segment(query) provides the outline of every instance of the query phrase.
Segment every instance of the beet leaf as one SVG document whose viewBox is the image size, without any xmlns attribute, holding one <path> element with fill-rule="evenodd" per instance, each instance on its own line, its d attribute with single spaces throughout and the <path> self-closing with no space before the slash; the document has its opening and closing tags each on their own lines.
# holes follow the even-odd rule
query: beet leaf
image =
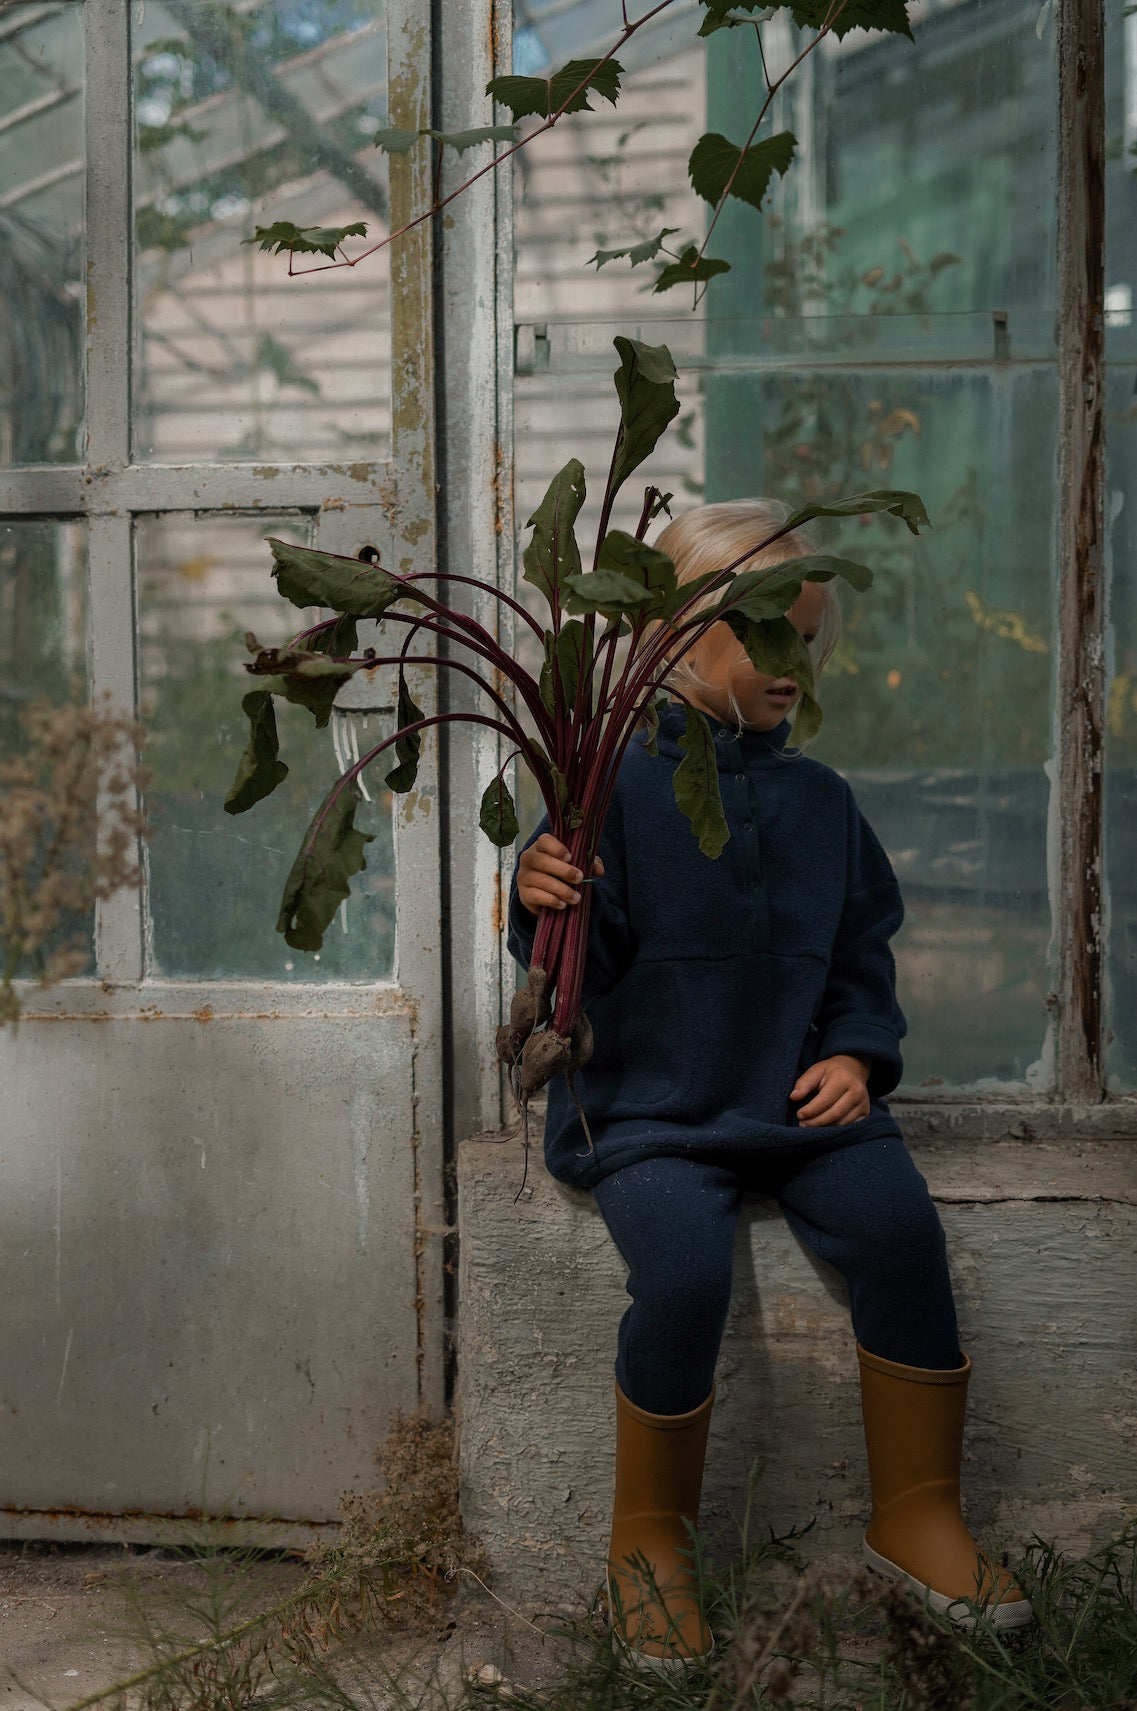
<svg viewBox="0 0 1137 1711">
<path fill-rule="evenodd" d="M 665 346 L 651 347 L 633 339 L 617 336 L 614 342 L 622 361 L 614 377 L 621 408 L 621 426 L 613 460 L 609 489 L 609 503 L 625 480 L 650 455 L 669 424 L 679 412 L 680 405 L 675 393 L 677 374 L 671 354 Z"/>
<path fill-rule="evenodd" d="M 674 790 L 677 803 L 691 825 L 703 853 L 713 859 L 718 857 L 730 837 L 722 805 L 714 740 L 705 714 L 688 705 L 686 709 L 686 730 L 678 740 L 684 756 L 674 774 Z"/>
<path fill-rule="evenodd" d="M 575 707 L 582 674 L 587 682 L 591 674 L 593 662 L 593 639 L 586 626 L 577 619 L 567 619 L 557 633 L 545 631 L 545 662 L 539 679 L 541 699 L 551 715 L 555 715 L 559 707 Z"/>
<path fill-rule="evenodd" d="M 496 846 L 510 847 L 519 835 L 519 824 L 513 797 L 504 782 L 503 775 L 500 771 L 483 794 L 480 805 L 479 826 Z"/>
<path fill-rule="evenodd" d="M 287 878 L 276 926 L 291 947 L 309 951 L 320 950 L 325 932 L 341 903 L 350 895 L 350 877 L 366 868 L 363 852 L 372 835 L 358 831 L 354 825 L 354 813 L 363 796 L 354 778 L 345 783 L 341 778 L 334 785 L 315 816 Z"/>
<path fill-rule="evenodd" d="M 399 794 L 408 793 L 416 781 L 421 751 L 421 731 L 415 727 L 421 724 L 425 716 L 410 694 L 404 676 L 400 672 L 397 715 L 398 732 L 395 743 L 397 765 L 386 774 L 385 783 L 392 792 Z"/>
<path fill-rule="evenodd" d="M 523 555 L 524 579 L 540 589 L 555 610 L 565 579 L 578 573 L 581 565 L 580 555 L 574 532 L 574 524 L 586 497 L 585 471 L 578 459 L 571 459 L 552 481 L 541 504 L 528 521 L 535 532 Z"/>
<path fill-rule="evenodd" d="M 273 571 L 280 593 L 299 608 L 322 607 L 360 619 L 378 619 L 406 590 L 381 566 L 275 539 L 269 539 L 274 561 Z"/>
<path fill-rule="evenodd" d="M 366 668 L 367 660 L 335 660 L 323 652 L 295 649 L 258 649 L 256 657 L 246 668 L 252 674 L 271 678 L 270 691 L 312 711 L 317 727 L 327 726 L 338 691 L 358 670 Z"/>
<path fill-rule="evenodd" d="M 887 490 L 873 490 L 828 504 L 807 504 L 791 514 L 778 533 L 785 533 L 819 517 L 840 517 L 884 513 L 902 518 L 912 534 L 918 534 L 921 527 L 931 527 L 924 504 L 916 494 Z"/>
<path fill-rule="evenodd" d="M 233 784 L 224 802 L 225 811 L 231 814 L 243 813 L 272 793 L 288 774 L 288 765 L 279 759 L 279 743 L 272 691 L 264 688 L 250 692 L 243 697 L 242 706 L 250 722 L 250 735 Z"/>
</svg>

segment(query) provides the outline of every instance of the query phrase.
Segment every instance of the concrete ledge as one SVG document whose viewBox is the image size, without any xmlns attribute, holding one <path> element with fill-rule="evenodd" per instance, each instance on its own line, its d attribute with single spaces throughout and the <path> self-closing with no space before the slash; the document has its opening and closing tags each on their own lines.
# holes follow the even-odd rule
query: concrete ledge
<svg viewBox="0 0 1137 1711">
<path fill-rule="evenodd" d="M 968 1517 L 980 1535 L 1020 1552 L 1036 1533 L 1066 1548 L 1084 1549 L 1137 1512 L 1137 1294 L 1132 1281 L 1137 1232 L 1137 1156 L 1130 1141 L 974 1142 L 956 1136 L 912 1147 L 945 1220 L 965 1347 L 975 1363 L 964 1468 Z M 503 1595 L 546 1608 L 590 1594 L 599 1581 L 606 1541 L 612 1472 L 612 1360 L 624 1296 L 624 1269 L 590 1197 L 565 1190 L 548 1178 L 535 1150 L 523 1196 L 521 1142 L 491 1135 L 459 1147 L 460 1287 L 460 1446 L 464 1518 L 484 1542 Z M 736 1538 L 751 1466 L 762 1463 L 753 1523 L 781 1532 L 815 1522 L 802 1548 L 812 1557 L 856 1553 L 867 1510 L 867 1486 L 853 1345 L 842 1281 L 799 1247 L 774 1204 L 755 1197 L 739 1222 L 733 1301 L 721 1355 L 704 1499 L 703 1526 L 729 1544 Z"/>
</svg>

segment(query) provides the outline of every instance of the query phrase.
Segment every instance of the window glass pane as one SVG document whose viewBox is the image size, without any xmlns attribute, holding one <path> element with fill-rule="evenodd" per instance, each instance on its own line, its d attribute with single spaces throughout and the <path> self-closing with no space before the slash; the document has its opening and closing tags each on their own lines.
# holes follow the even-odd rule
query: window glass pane
<svg viewBox="0 0 1137 1711">
<path fill-rule="evenodd" d="M 826 722 L 811 753 L 842 770 L 894 862 L 904 892 L 907 919 L 895 944 L 901 1000 L 907 1014 L 906 1083 L 911 1089 L 943 1083 L 1023 1082 L 1041 1055 L 1046 1026 L 1050 916 L 1046 887 L 1047 760 L 1049 747 L 1052 519 L 1039 497 L 1039 471 L 1054 469 L 1057 392 L 1052 370 L 1009 367 L 1005 373 L 946 374 L 915 369 L 831 380 L 819 406 L 856 424 L 856 437 L 872 450 L 872 482 L 919 491 L 935 526 L 917 542 L 899 522 L 850 523 L 828 533 L 828 544 L 873 566 L 875 584 L 866 595 L 844 597 L 845 633 L 821 683 Z M 844 491 L 857 491 L 856 468 L 845 466 Z M 895 434 L 872 432 L 892 420 Z"/>
<path fill-rule="evenodd" d="M 366 870 L 353 880 L 352 894 L 329 929 L 321 953 L 294 951 L 274 929 L 285 880 L 313 813 L 341 770 L 335 746 L 360 740 L 372 744 L 394 728 L 387 715 L 354 716 L 318 730 L 307 710 L 277 702 L 281 753 L 290 774 L 272 795 L 241 816 L 222 810 L 249 732 L 240 702 L 251 681 L 243 671 L 245 633 L 252 630 L 263 645 L 279 644 L 305 626 L 305 617 L 278 597 L 269 570 L 268 535 L 308 541 L 309 527 L 303 518 L 140 518 L 135 535 L 141 610 L 143 702 L 150 739 L 146 758 L 154 777 L 149 799 L 155 831 L 149 850 L 150 974 L 197 979 L 255 977 L 284 981 L 381 980 L 393 968 L 394 894 L 391 800 L 380 775 L 364 779 L 374 799 L 357 810 L 356 825 L 375 836 L 366 851 Z"/>
<path fill-rule="evenodd" d="M 300 227 L 338 226 L 364 220 L 371 243 L 388 231 L 387 157 L 370 142 L 386 115 L 386 37 L 381 0 L 266 0 L 238 7 L 204 7 L 191 0 L 148 0 L 135 14 L 136 227 L 140 361 L 136 366 L 135 455 L 168 463 L 226 458 L 284 461 L 386 456 L 389 444 L 389 318 L 386 250 L 351 269 L 335 269 L 323 255 L 296 257 L 297 268 L 320 270 L 290 279 L 287 261 L 244 242 L 256 228 L 287 220 Z"/>
<path fill-rule="evenodd" d="M 675 26 L 666 15 L 631 41 L 618 57 L 625 73 L 617 106 L 593 97 L 593 112 L 569 115 L 515 158 L 515 315 L 519 321 L 667 316 L 688 308 L 689 294 L 650 296 L 657 265 L 615 258 L 596 268 L 589 260 L 603 251 L 624 249 L 671 229 L 665 244 L 676 251 L 702 234 L 705 204 L 693 193 L 687 174 L 687 157 L 705 126 L 704 48 L 696 38 L 696 20 L 690 14 Z M 528 1 L 515 18 L 514 66 L 524 75 L 548 75 L 566 61 L 604 52 L 613 42 L 615 9 Z"/>
<path fill-rule="evenodd" d="M 86 702 L 86 532 L 80 521 L 8 520 L 0 523 L 0 763 L 31 761 L 34 776 L 26 782 L 52 816 L 49 756 L 36 750 L 27 714 L 45 703 L 58 709 Z M 65 944 L 86 959 L 71 972 L 89 972 L 93 966 L 94 896 L 87 907 L 54 922 L 40 949 L 47 955 Z M 34 977 L 37 968 L 21 958 L 16 973 Z M 5 817 L 18 812 L 11 800 L 4 805 Z M 43 850 L 43 835 L 36 838 L 36 850 Z M 84 863 L 90 871 L 94 851 Z"/>
<path fill-rule="evenodd" d="M 66 463 L 81 458 L 84 426 L 84 345 L 82 280 L 84 276 L 84 69 L 83 14 L 81 5 L 14 4 L 0 8 L 0 462 L 11 464 Z"/>
<path fill-rule="evenodd" d="M 1137 170 L 1137 16 L 1124 16 L 1122 7 L 1107 8 L 1106 339 L 1107 379 L 1106 448 L 1107 553 L 1110 576 L 1110 675 L 1106 728 L 1106 864 L 1109 934 L 1107 965 L 1107 993 L 1112 1040 L 1108 1061 L 1111 1088 L 1131 1092 L 1137 1085 L 1137 328 L 1134 317 L 1134 283 L 1137 279 L 1137 223 L 1133 207 Z"/>
<path fill-rule="evenodd" d="M 854 30 L 839 42 L 831 36 L 783 86 L 770 119 L 772 130 L 790 129 L 799 141 L 794 167 L 774 184 L 774 226 L 737 203 L 730 205 L 731 233 L 762 233 L 775 250 L 807 241 L 818 245 L 817 288 L 832 312 L 841 294 L 851 295 L 850 308 L 865 314 L 918 306 L 936 312 L 1051 309 L 1055 290 L 1056 85 L 1051 12 L 1028 0 L 981 5 L 963 0 L 929 0 L 914 11 L 913 39 Z M 762 79 L 749 31 L 712 38 L 708 51 L 711 117 L 737 115 L 736 131 Z M 772 74 L 789 65 L 811 34 L 793 30 L 782 13 L 764 39 Z M 778 305 L 777 272 L 768 277 L 770 307 Z M 927 271 L 939 255 L 956 258 L 942 264 L 942 278 Z M 824 247 L 836 236 L 841 247 L 836 263 Z"/>
</svg>

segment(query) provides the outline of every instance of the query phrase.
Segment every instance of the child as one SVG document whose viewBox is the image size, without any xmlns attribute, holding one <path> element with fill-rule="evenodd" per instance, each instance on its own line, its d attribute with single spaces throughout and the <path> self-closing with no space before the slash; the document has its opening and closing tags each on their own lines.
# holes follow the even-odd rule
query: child
<svg viewBox="0 0 1137 1711">
<path fill-rule="evenodd" d="M 883 1099 L 900 1081 L 902 1020 L 888 942 L 903 918 L 898 887 L 885 854 L 838 774 L 788 748 L 796 685 L 757 673 L 726 623 L 717 623 L 673 669 L 669 687 L 711 718 L 730 841 L 716 861 L 702 856 L 671 790 L 686 714 L 676 700 L 662 715 L 656 756 L 635 738 L 622 765 L 594 872 L 584 998 L 596 1036 L 594 1057 L 575 1079 L 593 1141 L 590 1149 L 562 1076 L 551 1084 L 544 1146 L 549 1170 L 563 1181 L 591 1189 L 630 1274 L 616 1362 L 616 1486 L 608 1573 L 616 1635 L 648 1667 L 680 1669 L 713 1645 L 693 1589 L 689 1529 L 697 1519 L 716 1361 L 730 1295 L 734 1229 L 745 1190 L 774 1196 L 796 1235 L 846 1277 L 856 1338 L 873 1507 L 865 1538 L 865 1561 L 885 1576 L 910 1582 L 942 1612 L 964 1597 L 984 1600 L 1003 1629 L 1030 1622 L 1030 1606 L 1013 1580 L 982 1557 L 959 1512 L 959 1471 L 969 1362 L 960 1352 L 942 1225 Z M 732 561 L 779 528 L 784 514 L 766 500 L 709 505 L 672 521 L 657 539 L 684 582 Z M 510 906 L 512 954 L 527 964 L 539 909 L 576 906 L 583 876 L 548 830 L 539 829 L 520 858 Z M 821 666 L 835 642 L 840 618 L 831 584 L 806 583 L 789 615 Z M 800 532 L 753 556 L 744 568 L 777 563 L 816 550 Z"/>
</svg>

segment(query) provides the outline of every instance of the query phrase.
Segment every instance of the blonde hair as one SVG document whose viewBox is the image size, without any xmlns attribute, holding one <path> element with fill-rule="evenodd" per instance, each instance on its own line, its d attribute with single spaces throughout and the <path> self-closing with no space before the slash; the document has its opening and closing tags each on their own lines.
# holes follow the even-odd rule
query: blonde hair
<svg viewBox="0 0 1137 1711">
<path fill-rule="evenodd" d="M 791 512 L 788 506 L 770 498 L 750 498 L 709 504 L 682 514 L 667 524 L 653 544 L 672 559 L 680 585 L 740 560 L 751 543 L 761 543 L 782 526 Z M 841 611 L 834 581 L 818 584 L 822 600 L 822 616 L 816 637 L 808 644 L 815 675 L 819 676 L 837 643 L 841 628 Z M 771 568 L 792 559 L 817 552 L 817 541 L 801 526 L 745 559 L 736 570 Z M 681 694 L 693 690 L 701 696 L 708 687 L 686 655 L 675 663 L 666 681 Z M 721 588 L 695 603 L 696 612 L 720 598 Z M 732 694 L 731 706 L 740 729 L 744 721 Z"/>
</svg>

